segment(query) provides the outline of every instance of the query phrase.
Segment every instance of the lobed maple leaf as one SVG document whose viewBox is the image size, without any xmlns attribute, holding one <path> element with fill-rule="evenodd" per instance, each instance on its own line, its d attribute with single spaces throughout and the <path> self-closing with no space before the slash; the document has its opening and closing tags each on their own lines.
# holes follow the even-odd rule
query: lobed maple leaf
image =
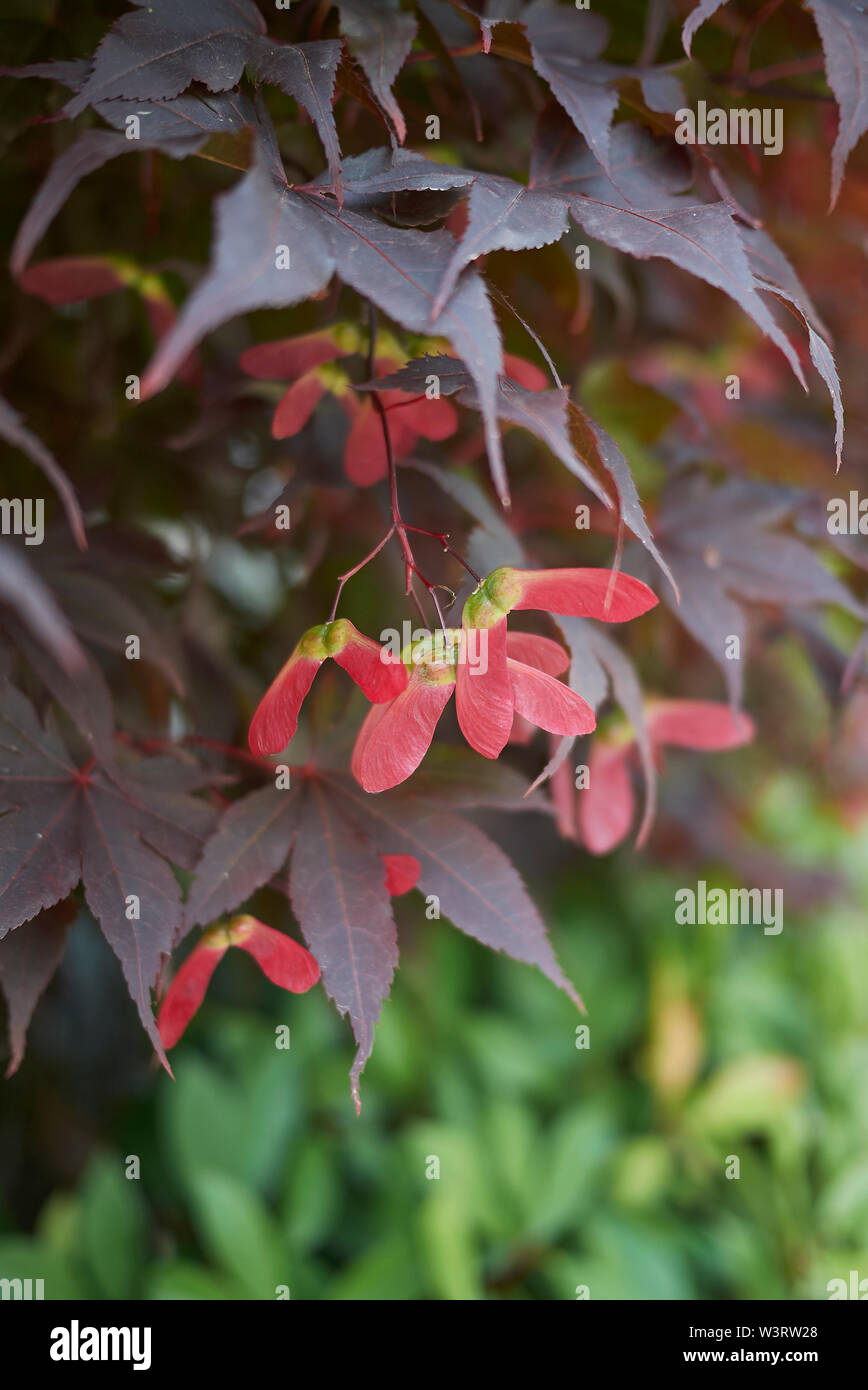
<svg viewBox="0 0 868 1390">
<path fill-rule="evenodd" d="M 444 915 L 461 930 L 494 949 L 538 968 L 581 1007 L 581 1001 L 559 966 L 553 952 L 544 925 L 519 876 L 505 854 L 479 828 L 462 817 L 399 793 L 385 793 L 373 799 L 346 780 L 329 778 L 332 793 L 365 830 L 383 854 L 411 854 L 420 864 L 419 888 L 424 895 L 436 895 Z M 304 922 L 294 898 L 293 903 L 304 931 Z"/>
<path fill-rule="evenodd" d="M 868 16 L 859 0 L 805 0 L 806 7 L 813 15 L 822 43 L 827 81 L 839 108 L 839 127 L 832 154 L 830 212 L 838 201 L 848 156 L 868 127 Z M 699 27 L 721 7 L 723 0 L 702 0 L 687 17 L 682 30 L 682 39 L 686 53 L 690 56 L 693 37 Z"/>
<path fill-rule="evenodd" d="M 415 17 L 402 11 L 396 0 L 337 0 L 341 16 L 341 28 L 366 75 L 376 98 L 392 122 L 399 142 L 403 143 L 406 135 L 406 122 L 392 91 L 392 85 L 410 50 L 417 28 Z"/>
<path fill-rule="evenodd" d="M 726 202 L 705 203 L 685 193 L 691 177 L 688 163 L 673 143 L 659 140 L 634 122 L 623 122 L 612 131 L 609 166 L 603 169 L 584 140 L 556 113 L 545 112 L 539 123 L 532 152 L 530 178 L 527 187 L 502 176 L 479 175 L 470 190 L 467 227 L 439 291 L 438 304 L 463 265 L 476 256 L 495 249 L 522 249 L 559 240 L 567 229 L 566 211 L 590 236 L 640 259 L 661 256 L 729 294 L 781 350 L 801 384 L 805 384 L 797 355 L 760 295 L 731 206 Z"/>
<path fill-rule="evenodd" d="M 6 681 L 0 687 L 0 810 L 3 838 L 0 850 L 0 938 L 66 898 L 81 880 L 87 904 L 119 961 L 142 1023 L 161 1061 L 169 1069 L 151 1010 L 150 993 L 182 924 L 181 889 L 168 861 L 192 869 L 215 815 L 209 806 L 187 794 L 189 782 L 170 759 L 147 760 L 111 774 L 93 760 L 77 767 L 53 723 L 41 726 L 28 700 Z"/>
<path fill-rule="evenodd" d="M 600 15 L 589 10 L 576 11 L 554 4 L 549 0 L 535 0 L 520 16 L 530 47 L 535 70 L 547 83 L 555 97 L 586 141 L 600 166 L 605 169 L 609 164 L 609 145 L 611 122 L 619 101 L 618 94 L 608 82 L 619 70 L 597 60 L 608 42 L 610 31 L 609 23 Z"/>
<path fill-rule="evenodd" d="M 727 659 L 727 639 L 737 638 L 739 654 L 744 655 L 747 639 L 746 613 L 741 601 L 797 607 L 819 604 L 836 605 L 864 621 L 866 611 L 809 547 L 795 537 L 770 530 L 794 513 L 799 498 L 787 489 L 734 479 L 714 488 L 705 477 L 693 476 L 670 488 L 663 501 L 658 522 L 658 541 L 680 588 L 681 602 L 677 606 L 664 595 L 676 617 L 721 668 L 731 701 L 740 704 L 744 686 L 743 659 Z"/>
<path fill-rule="evenodd" d="M 141 392 L 143 399 L 164 387 L 193 346 L 208 332 L 232 316 L 254 308 L 290 306 L 321 291 L 334 273 L 411 331 L 427 330 L 434 294 L 455 245 L 448 231 L 423 232 L 390 226 L 375 218 L 332 206 L 323 196 L 294 190 L 273 176 L 258 145 L 255 164 L 235 188 L 217 200 L 216 229 L 211 268 L 184 305 L 176 325 L 159 346 L 143 378 Z M 501 497 L 508 495 L 495 409 L 498 375 L 502 362 L 499 330 L 481 279 L 470 270 L 461 279 L 442 314 L 441 329 L 467 364 L 477 390 L 484 421 L 492 475 Z M 278 267 L 280 247 L 289 248 L 289 266 Z"/>
<path fill-rule="evenodd" d="M 20 276 L 38 242 L 57 213 L 83 178 L 120 155 L 144 149 L 157 149 L 177 161 L 195 153 L 214 135 L 239 132 L 254 117 L 248 99 L 225 96 L 213 97 L 207 102 L 196 96 L 186 95 L 174 99 L 150 102 L 146 111 L 141 111 L 141 103 L 116 100 L 100 102 L 97 110 L 115 130 L 85 130 L 53 163 L 17 230 L 10 257 L 10 268 L 16 277 Z M 135 141 L 121 134 L 130 115 L 136 116 L 142 124 L 139 138 Z"/>
<path fill-rule="evenodd" d="M 827 80 L 839 107 L 839 127 L 832 154 L 830 211 L 836 205 L 840 193 L 847 158 L 858 141 L 868 128 L 868 17 L 863 6 L 855 0 L 806 0 L 807 7 L 813 14 L 820 36 L 824 53 Z"/>
<path fill-rule="evenodd" d="M 185 914 L 186 928 L 236 910 L 263 884 L 284 885 L 305 939 L 322 972 L 323 983 L 339 1012 L 349 1015 L 358 1048 L 351 1072 L 352 1095 L 359 1109 L 359 1078 L 373 1046 L 374 1030 L 399 960 L 391 897 L 418 887 L 425 895 L 437 894 L 444 914 L 462 931 L 518 960 L 536 965 L 577 1003 L 579 999 L 557 964 L 542 922 L 510 860 L 481 830 L 454 812 L 477 806 L 545 811 L 544 802 L 523 802 L 524 781 L 507 767 L 493 766 L 476 772 L 477 761 L 455 749 L 437 750 L 414 784 L 412 795 L 391 791 L 374 798 L 327 765 L 335 756 L 331 740 L 322 766 L 314 756 L 294 772 L 291 791 L 268 785 L 248 793 L 226 811 L 206 844 L 191 886 Z M 290 862 L 288 881 L 281 878 L 287 858 Z"/>
<path fill-rule="evenodd" d="M 340 153 L 332 109 L 337 68 L 341 57 L 341 43 L 331 40 L 296 45 L 266 38 L 264 21 L 253 0 L 186 0 L 182 6 L 171 0 L 132 0 L 138 11 L 124 15 L 113 24 L 96 49 L 88 75 L 67 104 L 64 114 L 72 118 L 90 105 L 108 117 L 107 104 L 125 99 L 150 102 L 171 101 L 196 82 L 218 95 L 238 85 L 246 67 L 256 80 L 278 86 L 308 111 L 321 138 L 336 192 L 340 185 Z M 154 122 L 145 121 L 146 138 L 154 139 Z"/>
</svg>

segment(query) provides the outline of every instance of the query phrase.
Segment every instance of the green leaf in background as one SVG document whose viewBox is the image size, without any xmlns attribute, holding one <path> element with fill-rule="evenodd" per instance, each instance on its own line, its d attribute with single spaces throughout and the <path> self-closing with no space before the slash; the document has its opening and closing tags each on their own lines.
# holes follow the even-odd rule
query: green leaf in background
<svg viewBox="0 0 868 1390">
<path fill-rule="evenodd" d="M 80 1218 L 82 1254 L 102 1298 L 126 1300 L 135 1297 L 143 1265 L 146 1217 L 137 1179 L 126 1179 L 124 1164 L 119 1156 L 101 1155 L 94 1158 L 89 1165 L 83 1188 Z"/>
<path fill-rule="evenodd" d="M 192 1211 L 203 1246 L 214 1261 L 237 1281 L 249 1299 L 275 1299 L 278 1286 L 291 1286 L 288 1259 L 275 1224 L 261 1201 L 238 1180 L 218 1171 L 204 1169 L 192 1177 Z"/>
<path fill-rule="evenodd" d="M 238 1287 L 230 1280 L 220 1278 L 196 1263 L 180 1260 L 154 1266 L 150 1274 L 146 1294 L 149 1299 L 177 1301 L 186 1300 L 196 1301 L 233 1300 L 239 1297 Z"/>
<path fill-rule="evenodd" d="M 778 1125 L 799 1101 L 805 1089 L 804 1071 L 795 1059 L 783 1055 L 754 1054 L 742 1057 L 721 1067 L 697 1094 L 689 1111 L 689 1122 L 694 1130 L 705 1135 L 737 1136 L 755 1131 L 766 1132 Z"/>
<path fill-rule="evenodd" d="M 433 1184 L 436 1189 L 428 1194 L 419 1212 L 418 1227 L 422 1250 L 429 1276 L 432 1296 L 445 1300 L 478 1300 L 484 1297 L 478 1249 L 473 1237 L 473 1219 L 467 1203 L 459 1192 L 448 1187 L 440 1188 Z"/>
<path fill-rule="evenodd" d="M 419 1272 L 417 1255 L 407 1235 L 395 1233 L 376 1243 L 329 1284 L 328 1295 L 329 1300 L 384 1300 L 405 1301 L 423 1297 L 424 1291 Z"/>
<path fill-rule="evenodd" d="M 317 1242 L 323 1232 L 331 1228 L 341 1205 L 341 1196 L 337 1175 L 327 1143 L 322 1138 L 311 1138 L 299 1146 L 289 1165 L 282 1206 L 283 1232 L 290 1248 L 303 1250 Z"/>
<path fill-rule="evenodd" d="M 57 1300 L 78 1299 L 87 1297 L 86 1283 L 77 1272 L 71 1260 L 49 1246 L 46 1242 L 36 1239 L 9 1236 L 0 1238 L 0 1279 L 43 1280 L 44 1300 Z"/>
<path fill-rule="evenodd" d="M 167 1143 L 178 1178 L 188 1188 L 203 1167 L 223 1172 L 262 1190 L 272 1181 L 288 1135 L 295 1106 L 293 1098 L 292 1053 L 275 1049 L 272 1036 L 263 1029 L 257 1048 L 239 1067 L 240 1075 L 235 1079 L 214 1065 L 194 1056 L 179 1059 L 175 1085 L 165 1091 L 164 1119 L 167 1131 Z"/>
<path fill-rule="evenodd" d="M 539 1155 L 537 1161 L 537 1180 L 534 1184 L 529 1226 L 530 1233 L 539 1240 L 555 1240 L 567 1229 L 578 1230 L 598 1197 L 615 1140 L 613 1122 L 599 1107 L 580 1105 L 571 1107 L 555 1119 L 539 1142 Z"/>
</svg>

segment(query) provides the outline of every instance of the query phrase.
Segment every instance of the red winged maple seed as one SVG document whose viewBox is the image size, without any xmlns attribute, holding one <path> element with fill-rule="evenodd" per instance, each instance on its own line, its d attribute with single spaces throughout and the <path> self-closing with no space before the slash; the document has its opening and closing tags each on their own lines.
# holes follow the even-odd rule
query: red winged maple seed
<svg viewBox="0 0 868 1390">
<path fill-rule="evenodd" d="M 330 329 L 259 345 L 246 350 L 238 361 L 243 371 L 260 379 L 293 381 L 276 407 L 272 422 L 272 436 L 280 440 L 301 432 L 322 397 L 330 392 L 339 401 L 350 421 L 350 430 L 344 448 L 344 467 L 348 478 L 358 486 L 369 486 L 387 477 L 388 461 L 380 416 L 369 398 L 360 399 L 343 367 L 334 364 L 336 359 L 361 352 L 365 344 L 355 326 L 342 324 Z M 380 401 L 389 413 L 390 438 L 395 457 L 400 459 L 412 453 L 419 436 L 436 441 L 449 437 L 457 429 L 458 421 L 454 406 L 444 398 L 432 399 L 398 390 L 380 392 Z M 404 363 L 396 344 L 389 352 L 377 355 L 375 375 L 388 376 Z"/>
<path fill-rule="evenodd" d="M 284 339 L 274 340 L 251 347 L 241 354 L 239 365 L 245 373 L 262 380 L 292 380 L 325 363 L 360 351 L 363 345 L 360 333 L 351 324 L 337 324 L 325 329 Z"/>
<path fill-rule="evenodd" d="M 275 410 L 272 422 L 272 438 L 283 439 L 294 436 L 303 429 L 322 397 L 327 393 L 328 387 L 319 371 L 312 371 L 300 377 L 291 385 L 281 398 Z"/>
<path fill-rule="evenodd" d="M 622 622 L 641 616 L 657 604 L 657 597 L 644 583 L 624 573 L 601 568 L 530 570 L 501 567 L 490 574 L 465 603 L 464 614 L 467 626 L 490 628 L 514 609 L 537 609 L 566 616 L 575 616 L 611 622 Z"/>
<path fill-rule="evenodd" d="M 400 896 L 410 891 L 417 883 L 421 873 L 421 866 L 419 862 L 414 856 L 406 854 L 386 854 L 381 856 L 386 872 L 386 886 L 388 893 L 392 896 Z"/>
<path fill-rule="evenodd" d="M 615 848 L 628 834 L 635 815 L 635 796 L 628 763 L 637 742 L 626 726 L 613 736 L 596 738 L 588 766 L 588 786 L 578 794 L 578 820 L 584 844 L 591 853 L 601 855 Z M 645 712 L 648 735 L 655 751 L 667 745 L 703 751 L 723 751 L 750 742 L 754 732 L 753 722 L 746 714 L 733 711 L 729 705 L 706 701 L 680 700 L 648 701 Z"/>
<path fill-rule="evenodd" d="M 407 671 L 402 662 L 391 660 L 378 643 L 362 634 L 348 620 L 340 619 L 310 628 L 303 636 L 260 702 L 250 726 L 248 737 L 250 749 L 257 754 L 276 754 L 283 750 L 295 735 L 300 707 L 322 662 L 330 656 L 347 672 L 373 704 L 395 699 L 407 685 Z"/>
<path fill-rule="evenodd" d="M 381 792 L 404 782 L 420 764 L 431 743 L 436 725 L 454 689 L 455 673 L 450 660 L 418 659 L 411 671 L 406 689 L 390 703 L 376 706 L 369 712 L 358 734 L 351 761 L 352 773 L 367 792 Z"/>
<path fill-rule="evenodd" d="M 468 621 L 469 600 L 462 617 L 462 628 L 466 659 L 458 664 L 456 676 L 456 709 L 459 725 L 470 746 L 488 759 L 497 759 L 508 740 L 513 721 L 514 697 L 507 656 L 507 625 L 505 616 L 488 627 Z"/>
<path fill-rule="evenodd" d="M 461 731 L 478 752 L 492 745 L 492 729 L 497 728 L 504 688 L 500 683 L 492 689 L 487 680 L 492 658 L 491 630 L 482 630 L 480 645 L 474 649 L 473 641 L 481 632 L 450 629 L 415 644 L 405 656 L 411 672 L 406 689 L 391 703 L 378 705 L 368 713 L 357 738 L 350 767 L 365 791 L 376 793 L 400 784 L 416 770 L 430 746 L 437 722 L 452 694 L 461 690 L 462 678 L 471 689 L 470 699 L 456 705 Z M 497 640 L 502 642 L 502 663 L 506 684 L 507 738 L 516 712 L 549 732 L 578 734 L 596 727 L 591 706 L 548 672 L 566 668 L 568 655 L 551 640 L 527 634 L 506 634 L 505 620 L 497 626 Z M 488 701 L 496 701 L 496 717 L 492 717 Z M 482 671 L 487 657 L 488 670 Z"/>
<path fill-rule="evenodd" d="M 659 600 L 644 583 L 620 572 L 603 569 L 562 569 L 533 571 L 502 567 L 492 572 L 470 596 L 464 606 L 462 625 L 470 650 L 474 647 L 473 634 L 486 633 L 487 666 L 484 671 L 470 662 L 458 663 L 456 703 L 460 728 L 473 748 L 487 758 L 497 758 L 510 738 L 514 710 L 549 732 L 588 732 L 596 726 L 590 708 L 583 703 L 582 728 L 574 724 L 579 709 L 573 702 L 573 692 L 551 679 L 529 679 L 525 673 L 509 670 L 506 647 L 506 618 L 512 609 L 540 609 L 558 614 L 595 618 L 612 622 L 625 621 L 648 611 Z"/>
<path fill-rule="evenodd" d="M 165 1048 L 170 1049 L 176 1044 L 201 1004 L 216 966 L 230 946 L 238 946 L 254 958 L 266 976 L 274 983 L 294 993 L 307 992 L 320 977 L 319 965 L 309 951 L 284 933 L 274 930 L 246 913 L 231 919 L 226 926 L 216 926 L 205 932 L 174 978 L 161 1005 L 158 1018 L 158 1029 Z"/>
<path fill-rule="evenodd" d="M 411 454 L 419 437 L 435 441 L 447 438 L 457 430 L 458 420 L 454 408 L 446 398 L 433 399 L 396 390 L 380 392 L 381 403 L 387 409 L 391 444 L 395 458 L 402 459 Z M 344 467 L 348 478 L 358 486 L 370 486 L 386 478 L 388 471 L 388 458 L 380 415 L 370 400 L 359 402 L 353 394 L 342 402 L 352 421 L 344 452 Z M 378 363 L 381 374 L 385 374 L 382 363 Z M 395 364 L 388 363 L 391 371 Z"/>
<path fill-rule="evenodd" d="M 507 643 L 509 659 L 534 667 L 551 676 L 563 674 L 569 668 L 569 655 L 557 641 L 539 635 L 516 632 L 510 632 L 508 636 Z"/>
</svg>

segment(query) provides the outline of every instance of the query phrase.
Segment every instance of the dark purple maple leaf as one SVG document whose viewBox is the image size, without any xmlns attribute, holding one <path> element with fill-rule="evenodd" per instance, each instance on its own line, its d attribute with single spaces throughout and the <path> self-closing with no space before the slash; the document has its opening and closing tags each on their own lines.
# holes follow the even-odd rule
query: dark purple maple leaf
<svg viewBox="0 0 868 1390">
<path fill-rule="evenodd" d="M 207 925 L 225 913 L 231 912 L 271 879 L 286 861 L 293 843 L 299 818 L 300 797 L 296 788 L 279 790 L 274 786 L 266 786 L 249 793 L 233 804 L 222 817 L 218 827 L 205 846 L 185 907 L 185 931 L 196 925 Z"/>
<path fill-rule="evenodd" d="M 805 383 L 796 351 L 771 314 L 752 271 L 731 205 L 724 202 L 704 203 L 684 192 L 691 179 L 689 166 L 672 142 L 656 140 L 647 130 L 631 122 L 620 123 L 612 132 L 609 167 L 604 171 L 585 141 L 561 118 L 548 112 L 541 120 L 534 143 L 529 184 L 525 186 L 499 176 L 478 175 L 468 199 L 468 225 L 449 266 L 437 302 L 468 260 L 484 251 L 525 248 L 559 240 L 566 230 L 566 210 L 589 236 L 640 259 L 662 257 L 728 293 L 780 348 L 801 384 Z"/>
<path fill-rule="evenodd" d="M 414 779 L 412 790 L 369 797 L 341 773 L 326 770 L 340 761 L 333 737 L 321 751 L 325 761 L 318 767 L 315 751 L 308 754 L 307 771 L 290 793 L 268 785 L 245 795 L 225 812 L 199 860 L 186 908 L 186 928 L 234 910 L 265 883 L 278 884 L 281 867 L 291 854 L 288 887 L 292 908 L 307 943 L 319 963 L 326 989 L 340 1013 L 349 1015 L 358 1048 L 351 1072 L 352 1095 L 359 1108 L 359 1078 L 372 1049 L 375 1029 L 398 962 L 397 936 L 382 855 L 409 854 L 421 863 L 420 889 L 439 898 L 443 914 L 468 935 L 521 961 L 536 965 L 577 1003 L 581 1002 L 555 959 L 544 926 L 519 876 L 502 851 L 477 827 L 454 813 L 479 807 L 551 813 L 542 797 L 526 799 L 525 779 L 505 765 L 483 766 L 463 750 L 436 748 Z M 339 746 L 351 730 L 336 735 Z"/>
<path fill-rule="evenodd" d="M 341 1014 L 349 1014 L 358 1049 L 350 1075 L 355 1109 L 360 1110 L 359 1077 L 373 1047 L 374 1030 L 398 963 L 397 931 L 380 853 L 373 842 L 346 817 L 342 796 L 335 797 L 318 777 L 306 785 L 290 871 L 289 888 L 293 910 L 308 945 L 320 965 L 324 986 Z"/>
<path fill-rule="evenodd" d="M 263 18 L 252 0 L 163 0 L 133 0 L 136 10 L 119 18 L 101 41 L 95 53 L 89 77 L 67 105 L 66 114 L 74 117 L 89 105 L 115 98 L 151 99 L 175 97 L 193 82 L 200 82 L 214 92 L 225 91 L 239 82 L 250 50 L 250 39 L 266 32 Z"/>
<path fill-rule="evenodd" d="M 308 111 L 320 137 L 327 159 L 332 186 L 340 199 L 341 186 L 341 155 L 332 107 L 337 69 L 340 62 L 342 47 L 339 41 L 330 40 L 301 44 L 273 44 L 264 40 L 256 46 L 248 62 L 255 79 L 278 87 Z"/>
<path fill-rule="evenodd" d="M 186 95 L 171 100 L 153 101 L 147 103 L 110 100 L 99 103 L 96 110 L 116 130 L 88 130 L 81 133 L 69 148 L 54 161 L 17 230 L 10 258 L 10 269 L 16 277 L 20 275 L 38 242 L 53 219 L 82 179 L 116 157 L 145 149 L 156 149 L 177 160 L 196 153 L 213 135 L 238 132 L 243 128 L 245 108 L 230 97 L 216 97 L 207 102 L 196 96 Z M 139 139 L 129 139 L 123 133 L 129 115 L 136 115 L 141 123 Z"/>
<path fill-rule="evenodd" d="M 771 604 L 780 607 L 796 607 L 833 604 L 865 621 L 865 609 L 824 565 L 817 554 L 796 537 L 771 530 L 794 516 L 800 497 L 786 488 L 734 479 L 715 489 L 704 476 L 694 476 L 673 486 L 662 502 L 657 531 L 658 541 L 679 586 L 682 600 L 677 606 L 666 591 L 663 597 L 679 620 L 722 669 L 731 701 L 738 705 L 743 694 L 747 622 L 744 602 Z M 738 638 L 740 659 L 727 659 L 727 638 Z"/>
<path fill-rule="evenodd" d="M 330 198 L 294 190 L 272 177 L 260 152 L 253 167 L 231 191 L 218 199 L 212 266 L 184 306 L 175 325 L 158 348 L 141 383 L 143 399 L 163 388 L 200 337 L 232 316 L 253 308 L 289 306 L 318 293 L 335 273 L 409 330 L 421 333 L 428 328 L 433 297 L 454 249 L 454 240 L 446 230 L 427 233 L 391 226 L 373 217 L 338 208 Z M 441 315 L 439 330 L 450 339 L 471 373 L 482 411 L 492 475 L 501 497 L 508 495 L 496 414 L 497 381 L 502 359 L 499 329 L 481 279 L 470 270 L 461 279 Z M 279 266 L 281 247 L 288 248 L 288 263 Z"/>
<path fill-rule="evenodd" d="M 188 794 L 189 777 L 169 759 L 146 760 L 109 773 L 94 760 L 77 767 L 53 723 L 42 727 L 27 699 L 6 681 L 0 688 L 0 823 L 4 829 L 0 853 L 0 938 L 66 897 L 81 880 L 86 901 L 119 961 L 142 1023 L 161 1061 L 168 1067 L 151 1009 L 150 993 L 182 924 L 181 888 L 167 860 L 192 869 L 215 817 L 212 808 Z"/>
<path fill-rule="evenodd" d="M 438 897 L 443 914 L 461 930 L 486 945 L 524 963 L 535 965 L 581 1008 L 581 1001 L 556 960 L 543 922 L 525 888 L 522 879 L 503 851 L 476 825 L 450 812 L 417 800 L 411 793 L 368 796 L 352 782 L 334 779 L 334 789 L 349 812 L 364 826 L 382 854 L 412 854 L 421 864 L 419 887 L 424 894 Z"/>
<path fill-rule="evenodd" d="M 72 532 L 79 548 L 83 550 L 87 548 L 83 517 L 71 483 L 61 467 L 41 440 L 28 429 L 19 413 L 12 408 L 6 400 L 0 397 L 0 438 L 12 447 L 20 450 L 32 460 L 58 492 Z"/>
<path fill-rule="evenodd" d="M 535 70 L 547 83 L 553 94 L 587 142 L 600 166 L 607 169 L 609 162 L 609 143 L 612 118 L 619 102 L 618 92 L 609 85 L 610 79 L 620 74 L 619 69 L 597 61 L 608 41 L 610 29 L 607 22 L 599 13 L 552 4 L 550 0 L 537 0 L 519 15 L 530 45 Z"/>
<path fill-rule="evenodd" d="M 0 985 L 7 1000 L 10 1059 L 5 1075 L 8 1079 L 17 1070 L 24 1056 L 27 1030 L 39 999 L 55 973 L 65 948 L 68 929 L 77 912 L 75 901 L 69 899 L 42 912 L 35 918 L 0 940 Z"/>
<path fill-rule="evenodd" d="M 839 108 L 839 127 L 832 155 L 832 170 L 830 211 L 839 198 L 847 158 L 857 142 L 868 128 L 868 16 L 863 5 L 855 0 L 806 0 L 807 8 L 813 13 L 821 39 L 825 60 L 826 76 Z"/>
<path fill-rule="evenodd" d="M 392 91 L 392 85 L 410 50 L 417 28 L 414 16 L 402 11 L 396 0 L 338 0 L 342 31 L 367 78 L 373 93 L 393 124 L 399 142 L 403 143 L 406 133 L 406 122 Z"/>
</svg>

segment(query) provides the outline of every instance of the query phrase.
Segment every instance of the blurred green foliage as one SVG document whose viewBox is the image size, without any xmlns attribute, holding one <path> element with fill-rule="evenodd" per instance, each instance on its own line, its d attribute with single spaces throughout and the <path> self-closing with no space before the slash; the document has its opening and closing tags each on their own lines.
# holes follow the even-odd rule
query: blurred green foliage
<svg viewBox="0 0 868 1390">
<path fill-rule="evenodd" d="M 828 1279 L 868 1273 L 868 1039 L 863 996 L 868 950 L 862 919 L 868 886 L 868 831 L 847 839 L 804 780 L 772 780 L 756 808 L 757 830 L 772 847 L 786 845 L 804 864 L 833 865 L 847 874 L 851 899 L 810 919 L 787 915 L 781 936 L 765 937 L 759 927 L 675 927 L 672 904 L 679 880 L 626 852 L 607 863 L 565 859 L 547 908 L 556 948 L 589 1007 L 589 1047 L 577 1047 L 582 1019 L 537 972 L 489 954 L 444 922 L 427 922 L 417 894 L 401 902 L 403 961 L 363 1083 L 363 1113 L 357 1121 L 347 1093 L 350 1036 L 319 990 L 295 1000 L 264 984 L 264 1007 L 212 1002 L 173 1054 L 176 1081 L 164 1076 L 114 1114 L 73 1187 L 60 1186 L 42 1203 L 32 1236 L 0 1233 L 0 1271 L 46 1280 L 46 1297 L 182 1299 L 274 1299 L 284 1287 L 293 1299 L 574 1299 L 585 1285 L 592 1299 L 825 1298 Z M 246 961 L 221 966 L 222 998 L 237 996 L 247 984 Z M 275 1046 L 281 1024 L 290 1026 L 290 1049 Z M 126 1179 L 132 1156 L 140 1158 L 140 1180 Z M 735 1155 L 741 1176 L 725 1177 Z"/>
</svg>

